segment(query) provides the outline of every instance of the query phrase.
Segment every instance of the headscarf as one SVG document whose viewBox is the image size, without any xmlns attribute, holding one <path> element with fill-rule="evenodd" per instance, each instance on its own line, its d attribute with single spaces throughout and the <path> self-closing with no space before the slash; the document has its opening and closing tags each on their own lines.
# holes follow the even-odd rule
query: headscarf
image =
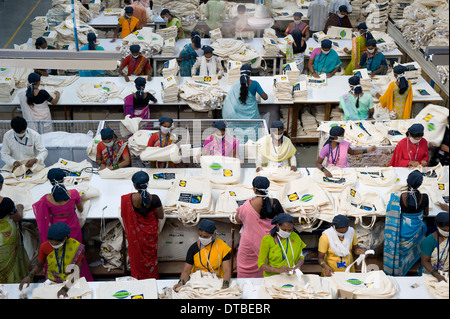
<svg viewBox="0 0 450 319">
<path fill-rule="evenodd" d="M 367 24 L 364 22 L 363 22 L 361 23 L 357 26 L 358 31 L 359 30 L 365 30 L 366 40 L 367 41 L 371 39 L 374 39 L 373 36 L 368 30 Z"/>
<path fill-rule="evenodd" d="M 173 124 L 173 119 L 171 117 L 167 116 L 161 116 L 158 121 L 159 121 L 160 125 L 164 123 L 169 122 L 171 124 Z"/>
<path fill-rule="evenodd" d="M 288 222 L 289 223 L 293 223 L 293 217 L 289 214 L 283 213 L 281 213 L 277 215 L 271 222 L 272 225 L 281 225 L 284 223 Z M 275 227 L 271 229 L 270 233 L 273 237 L 275 235 L 277 231 L 277 227 L 275 226 Z"/>
<path fill-rule="evenodd" d="M 358 76 L 351 76 L 348 81 L 353 92 L 353 93 L 357 95 L 356 104 L 356 108 L 359 108 L 359 101 L 360 95 L 362 92 L 362 87 L 360 84 L 360 77 Z"/>
<path fill-rule="evenodd" d="M 194 44 L 196 48 L 201 48 L 201 37 L 199 32 L 194 30 L 194 31 L 191 32 L 191 35 L 192 41 Z"/>
<path fill-rule="evenodd" d="M 425 134 L 424 133 L 424 127 L 423 125 L 419 123 L 415 123 L 408 128 L 407 132 L 411 135 L 417 136 Z"/>
<path fill-rule="evenodd" d="M 366 47 L 367 47 L 371 46 L 376 47 L 377 43 L 378 42 L 374 39 L 369 39 L 371 40 L 367 40 L 366 43 Z"/>
<path fill-rule="evenodd" d="M 405 78 L 405 74 L 406 68 L 402 65 L 398 65 L 393 68 L 393 71 L 396 76 L 397 74 L 397 80 L 399 83 L 399 93 L 401 94 L 405 93 L 409 86 L 408 80 Z"/>
<path fill-rule="evenodd" d="M 292 15 L 295 17 L 297 17 L 302 18 L 303 16 L 302 12 L 298 12 L 300 11 L 296 12 Z"/>
<path fill-rule="evenodd" d="M 332 221 L 332 226 L 333 224 L 335 228 L 341 228 L 348 227 L 350 224 L 350 220 L 347 216 L 340 214 L 334 217 Z"/>
<path fill-rule="evenodd" d="M 423 176 L 422 173 L 417 170 L 414 170 L 408 175 L 407 180 L 408 188 L 408 192 L 406 200 L 406 204 L 409 206 L 413 206 L 417 209 L 419 205 L 418 202 L 417 198 L 417 194 L 419 194 L 418 188 L 422 185 L 423 180 Z"/>
<path fill-rule="evenodd" d="M 130 46 L 130 52 L 133 53 L 139 53 L 140 51 L 140 46 L 136 44 L 134 44 Z"/>
<path fill-rule="evenodd" d="M 202 47 L 202 49 L 204 53 L 205 54 L 209 53 L 213 53 L 214 49 L 210 46 L 206 45 Z"/>
<path fill-rule="evenodd" d="M 171 15 L 170 11 L 167 9 L 163 9 L 160 14 L 160 15 L 164 15 L 167 14 Z"/>
<path fill-rule="evenodd" d="M 441 212 L 437 214 L 435 219 L 435 223 L 437 226 L 441 226 L 441 227 L 445 226 L 449 226 L 449 213 L 447 212 Z"/>
<path fill-rule="evenodd" d="M 137 89 L 136 96 L 138 100 L 143 99 L 144 91 L 146 85 L 146 81 L 145 78 L 141 77 L 137 77 L 134 82 L 135 83 L 136 91 Z"/>
<path fill-rule="evenodd" d="M 325 39 L 321 41 L 321 48 L 324 49 L 331 49 L 332 45 L 332 41 L 328 39 Z"/>
<path fill-rule="evenodd" d="M 331 143 L 332 140 L 334 140 L 334 138 L 340 136 L 345 133 L 345 129 L 343 128 L 339 125 L 332 126 L 329 132 L 329 136 L 330 135 L 328 139 L 325 143 L 324 145 Z"/>
<path fill-rule="evenodd" d="M 346 5 L 343 5 L 339 6 L 338 10 L 341 12 L 343 12 L 348 13 L 348 9 Z"/>
<path fill-rule="evenodd" d="M 3 184 L 4 180 L 3 176 L 0 174 L 0 184 Z"/>
<path fill-rule="evenodd" d="M 207 219 L 202 219 L 199 224 L 198 229 L 199 230 L 205 231 L 212 234 L 216 230 L 216 226 L 214 221 Z"/>
<path fill-rule="evenodd" d="M 15 213 L 16 209 L 14 202 L 9 198 L 7 197 L 3 197 L 3 199 L 0 204 L 0 219 L 2 219 L 7 216 L 10 215 L 12 214 L 10 213 Z"/>
<path fill-rule="evenodd" d="M 132 177 L 132 181 L 136 187 L 140 195 L 142 202 L 145 207 L 149 204 L 150 204 L 150 197 L 148 192 L 147 191 L 149 179 L 149 175 L 145 172 L 144 171 L 140 171 L 135 173 Z"/>
<path fill-rule="evenodd" d="M 129 14 L 134 12 L 134 11 L 133 7 L 129 6 L 126 6 L 124 10 L 126 14 L 127 13 Z"/>
<path fill-rule="evenodd" d="M 258 176 L 253 179 L 252 184 L 255 189 L 259 192 L 263 193 L 263 195 L 255 195 L 258 197 L 263 197 L 264 201 L 263 201 L 265 205 L 267 213 L 270 214 L 272 211 L 271 203 L 270 198 L 268 194 L 268 189 L 270 185 L 270 181 L 265 177 L 261 176 Z"/>
<path fill-rule="evenodd" d="M 38 37 L 35 41 L 35 48 L 38 49 L 39 49 L 42 44 L 47 43 L 46 39 L 43 37 Z"/>
<path fill-rule="evenodd" d="M 226 123 L 223 121 L 219 121 L 221 120 L 217 121 L 214 124 L 214 128 L 218 129 L 219 130 L 225 130 L 226 128 Z"/>
<path fill-rule="evenodd" d="M 271 128 L 280 129 L 284 129 L 284 125 L 283 122 L 279 121 L 273 121 L 271 124 Z"/>
<path fill-rule="evenodd" d="M 95 50 L 96 46 L 95 48 L 95 44 L 96 38 L 97 38 L 95 33 L 92 32 L 88 33 L 87 38 L 87 39 L 89 43 L 88 46 L 89 46 L 89 50 Z"/>
<path fill-rule="evenodd" d="M 240 77 L 240 81 L 241 85 L 246 85 L 248 88 L 248 81 L 252 71 L 252 67 L 249 65 L 245 64 L 240 68 L 240 72 L 241 76 Z"/>
<path fill-rule="evenodd" d="M 103 128 L 100 133 L 101 135 L 101 139 L 104 140 L 108 140 L 113 138 L 114 136 L 114 132 L 111 128 L 107 127 L 109 128 Z"/>
<path fill-rule="evenodd" d="M 67 224 L 60 222 L 59 222 L 50 226 L 47 233 L 47 239 L 52 240 L 60 241 L 60 242 L 66 237 L 70 235 L 71 229 Z"/>
<path fill-rule="evenodd" d="M 52 185 L 51 193 L 55 201 L 58 202 L 70 199 L 70 196 L 64 184 L 64 178 L 67 174 L 60 168 L 53 168 L 48 171 L 47 177 Z"/>
<path fill-rule="evenodd" d="M 33 85 L 34 85 L 39 82 L 41 77 L 40 76 L 39 74 L 32 72 L 34 73 L 30 73 L 28 77 L 28 83 L 26 93 L 26 97 L 30 98 L 34 98 Z"/>
</svg>

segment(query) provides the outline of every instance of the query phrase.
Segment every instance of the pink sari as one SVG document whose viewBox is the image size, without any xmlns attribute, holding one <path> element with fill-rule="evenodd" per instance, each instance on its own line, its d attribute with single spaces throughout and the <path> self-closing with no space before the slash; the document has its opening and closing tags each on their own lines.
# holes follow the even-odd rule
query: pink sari
<svg viewBox="0 0 450 319">
<path fill-rule="evenodd" d="M 150 109 L 148 105 L 144 107 L 139 109 L 135 109 L 134 106 L 133 94 L 129 94 L 131 95 L 126 96 L 124 100 L 124 116 L 130 115 L 130 118 L 139 117 L 143 119 L 143 120 L 150 119 Z M 151 123 L 149 122 L 140 128 L 146 130 L 150 130 L 151 128 Z"/>
<path fill-rule="evenodd" d="M 261 219 L 259 213 L 255 211 L 251 204 L 251 199 L 250 199 L 237 209 L 239 218 L 244 225 L 241 234 L 237 256 L 237 278 L 263 278 L 263 271 L 258 268 L 258 259 L 261 242 L 263 237 L 269 234 L 271 229 L 274 227 L 271 223 L 272 219 Z"/>
<path fill-rule="evenodd" d="M 239 155 L 239 140 L 238 140 L 230 135 L 226 134 L 223 139 L 219 139 L 211 135 L 205 140 L 203 148 L 208 151 L 210 156 L 220 156 L 233 157 L 233 151 L 236 150 L 236 157 L 240 156 Z"/>
<path fill-rule="evenodd" d="M 67 224 L 71 228 L 70 237 L 82 243 L 82 232 L 80 226 L 78 217 L 75 210 L 75 204 L 80 203 L 81 199 L 78 191 L 73 189 L 74 190 L 70 190 L 70 197 L 71 197 L 67 203 L 63 205 L 54 205 L 48 201 L 45 195 L 37 202 L 32 205 L 33 210 L 35 215 L 40 237 L 41 244 L 48 240 L 47 235 L 49 227 L 55 223 L 60 222 Z M 85 277 L 87 281 L 93 281 L 85 256 L 83 259 L 82 268 L 80 272 L 80 276 Z M 63 214 L 71 214 L 67 216 L 58 216 Z"/>
</svg>

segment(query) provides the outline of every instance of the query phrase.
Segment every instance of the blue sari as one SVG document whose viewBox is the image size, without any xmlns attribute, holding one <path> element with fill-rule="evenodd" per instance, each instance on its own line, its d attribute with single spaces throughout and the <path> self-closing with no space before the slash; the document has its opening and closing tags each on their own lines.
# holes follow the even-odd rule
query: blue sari
<svg viewBox="0 0 450 319">
<path fill-rule="evenodd" d="M 318 74 L 325 73 L 327 74 L 331 72 L 342 64 L 339 57 L 337 52 L 333 49 L 331 49 L 328 54 L 322 54 L 324 53 L 317 54 L 314 58 L 314 69 Z"/>
<path fill-rule="evenodd" d="M 181 52 L 180 73 L 181 76 L 190 77 L 191 75 L 191 70 L 196 61 L 198 55 L 191 45 L 192 44 L 186 44 L 182 50 Z"/>
<path fill-rule="evenodd" d="M 405 276 L 411 268 L 421 257 L 421 253 L 420 246 L 425 237 L 426 231 L 426 226 L 423 220 L 423 212 L 416 214 L 412 214 L 402 213 L 400 206 L 400 194 L 396 194 L 392 193 L 387 208 L 385 222 L 385 236 L 383 262 L 383 270 L 387 275 L 396 276 Z"/>
<path fill-rule="evenodd" d="M 388 68 L 386 59 L 383 53 L 379 52 L 374 56 L 369 56 L 367 52 L 365 52 L 361 57 L 360 63 L 359 63 L 361 68 L 365 68 L 370 71 L 373 72 L 377 71 L 382 66 L 384 67 L 383 68 L 380 73 L 377 74 L 381 75 L 385 75 L 387 71 Z"/>
<path fill-rule="evenodd" d="M 82 77 L 105 77 L 106 71 L 104 70 L 79 70 L 79 76 Z M 105 51 L 103 50 L 105 49 L 101 46 L 97 46 L 95 50 Z M 81 50 L 89 50 L 89 45 L 86 45 L 82 47 Z"/>
</svg>

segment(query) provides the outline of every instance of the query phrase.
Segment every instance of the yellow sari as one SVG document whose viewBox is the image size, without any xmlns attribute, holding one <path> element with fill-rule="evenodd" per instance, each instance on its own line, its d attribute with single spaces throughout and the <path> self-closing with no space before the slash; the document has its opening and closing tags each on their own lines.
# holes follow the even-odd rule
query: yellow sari
<svg viewBox="0 0 450 319">
<path fill-rule="evenodd" d="M 319 244 L 318 248 L 319 252 L 325 253 L 324 261 L 329 265 L 333 272 L 344 272 L 347 266 L 353 263 L 352 248 L 359 243 L 356 236 L 356 231 L 353 237 L 353 241 L 351 247 L 349 248 L 350 254 L 344 257 L 341 257 L 335 254 L 331 248 L 327 234 L 322 234 L 319 240 Z M 354 266 L 352 266 L 349 272 L 355 272 Z M 321 276 L 326 276 L 323 268 Z M 341 264 L 343 266 L 345 262 L 345 267 L 337 267 Z"/>
<path fill-rule="evenodd" d="M 70 264 L 76 264 L 76 263 L 80 256 L 84 251 L 84 245 L 80 243 L 76 240 L 72 238 L 68 238 L 63 246 L 57 249 L 52 251 L 47 257 L 47 278 L 54 282 L 61 283 L 65 281 L 70 274 L 66 274 L 66 267 Z"/>
<path fill-rule="evenodd" d="M 271 134 L 263 137 L 257 142 L 258 146 L 258 150 L 261 155 L 266 158 L 270 161 L 275 162 L 281 162 L 289 159 L 296 153 L 296 149 L 289 138 L 283 136 L 282 144 L 279 147 L 275 148 L 273 142 Z"/>
<path fill-rule="evenodd" d="M 223 278 L 224 271 L 223 270 L 223 259 L 227 254 L 231 252 L 231 249 L 225 242 L 218 238 L 216 238 L 213 242 L 206 246 L 206 247 L 202 245 L 200 250 L 194 257 L 194 264 L 191 273 L 193 273 L 199 270 L 210 272 L 215 272 L 219 278 Z"/>
<path fill-rule="evenodd" d="M 366 40 L 364 36 L 360 36 L 356 37 L 352 37 L 352 43 L 351 60 L 345 70 L 345 75 L 353 75 L 353 70 L 354 70 L 359 68 L 359 63 L 362 55 L 366 50 Z"/>
<path fill-rule="evenodd" d="M 408 81 L 409 86 L 407 91 L 402 96 L 399 92 L 398 93 L 399 89 L 395 82 L 391 82 L 388 87 L 386 91 L 379 99 L 380 104 L 385 108 L 387 108 L 391 111 L 395 111 L 397 114 L 397 119 L 410 119 L 411 115 L 411 111 L 413 95 L 412 86 L 410 81 Z"/>
</svg>

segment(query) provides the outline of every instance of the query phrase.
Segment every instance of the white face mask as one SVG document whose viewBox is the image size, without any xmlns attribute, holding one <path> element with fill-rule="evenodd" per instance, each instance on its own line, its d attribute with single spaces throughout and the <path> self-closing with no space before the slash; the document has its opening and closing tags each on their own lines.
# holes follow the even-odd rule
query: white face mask
<svg viewBox="0 0 450 319">
<path fill-rule="evenodd" d="M 137 55 L 132 55 L 132 58 L 137 59 L 138 59 L 140 55 L 139 54 Z"/>
<path fill-rule="evenodd" d="M 160 129 L 162 133 L 167 134 L 170 132 L 171 128 L 169 127 L 170 128 L 162 126 L 161 125 Z"/>
<path fill-rule="evenodd" d="M 375 49 L 368 49 L 366 50 L 370 53 L 374 53 L 375 51 Z"/>
<path fill-rule="evenodd" d="M 200 240 L 201 245 L 207 246 L 208 245 L 212 242 L 213 236 L 209 237 L 211 238 L 205 238 L 199 237 L 199 242 Z"/>
<path fill-rule="evenodd" d="M 417 140 L 412 137 L 409 137 L 409 140 L 412 142 L 410 143 L 417 144 L 422 140 L 420 139 Z"/>
<path fill-rule="evenodd" d="M 166 22 L 168 22 L 168 17 L 165 17 L 162 19 Z"/>
<path fill-rule="evenodd" d="M 294 20 L 294 24 L 298 24 L 297 25 L 301 23 L 301 20 Z"/>
<path fill-rule="evenodd" d="M 276 140 L 280 140 L 283 136 L 283 134 L 277 135 L 279 134 L 273 134 L 273 136 Z"/>
<path fill-rule="evenodd" d="M 224 135 L 218 134 L 216 133 L 214 134 L 216 138 L 221 139 L 225 138 L 224 137 Z"/>
<path fill-rule="evenodd" d="M 112 141 L 108 143 L 104 143 L 106 147 L 110 148 L 114 145 L 114 141 Z"/>
<path fill-rule="evenodd" d="M 125 15 L 127 19 L 130 19 L 134 16 L 132 15 L 126 15 L 128 14 Z"/>
<path fill-rule="evenodd" d="M 440 235 L 444 237 L 449 237 L 449 233 L 447 230 L 447 232 L 443 230 L 438 227 L 439 228 L 437 228 Z"/>
<path fill-rule="evenodd" d="M 277 230 L 278 237 L 279 236 L 282 238 L 288 238 L 290 236 L 291 232 L 283 231 L 281 228 L 278 232 Z"/>
<path fill-rule="evenodd" d="M 337 15 L 339 18 L 343 18 L 345 15 L 337 13 Z"/>
<path fill-rule="evenodd" d="M 57 245 L 51 245 L 53 249 L 57 249 L 63 246 L 65 242 L 65 241 Z"/>
<path fill-rule="evenodd" d="M 20 134 L 19 133 L 15 133 L 16 137 L 21 138 L 23 138 L 25 136 L 26 132 Z"/>
<path fill-rule="evenodd" d="M 343 237 L 344 237 L 346 233 L 341 233 L 336 231 L 337 235 L 342 238 Z"/>
<path fill-rule="evenodd" d="M 321 48 L 321 52 L 326 55 L 328 55 L 331 50 L 327 51 L 325 51 L 322 49 Z"/>
<path fill-rule="evenodd" d="M 344 141 L 344 137 L 342 136 L 338 136 L 337 140 L 334 140 L 339 143 L 340 143 Z"/>
</svg>

